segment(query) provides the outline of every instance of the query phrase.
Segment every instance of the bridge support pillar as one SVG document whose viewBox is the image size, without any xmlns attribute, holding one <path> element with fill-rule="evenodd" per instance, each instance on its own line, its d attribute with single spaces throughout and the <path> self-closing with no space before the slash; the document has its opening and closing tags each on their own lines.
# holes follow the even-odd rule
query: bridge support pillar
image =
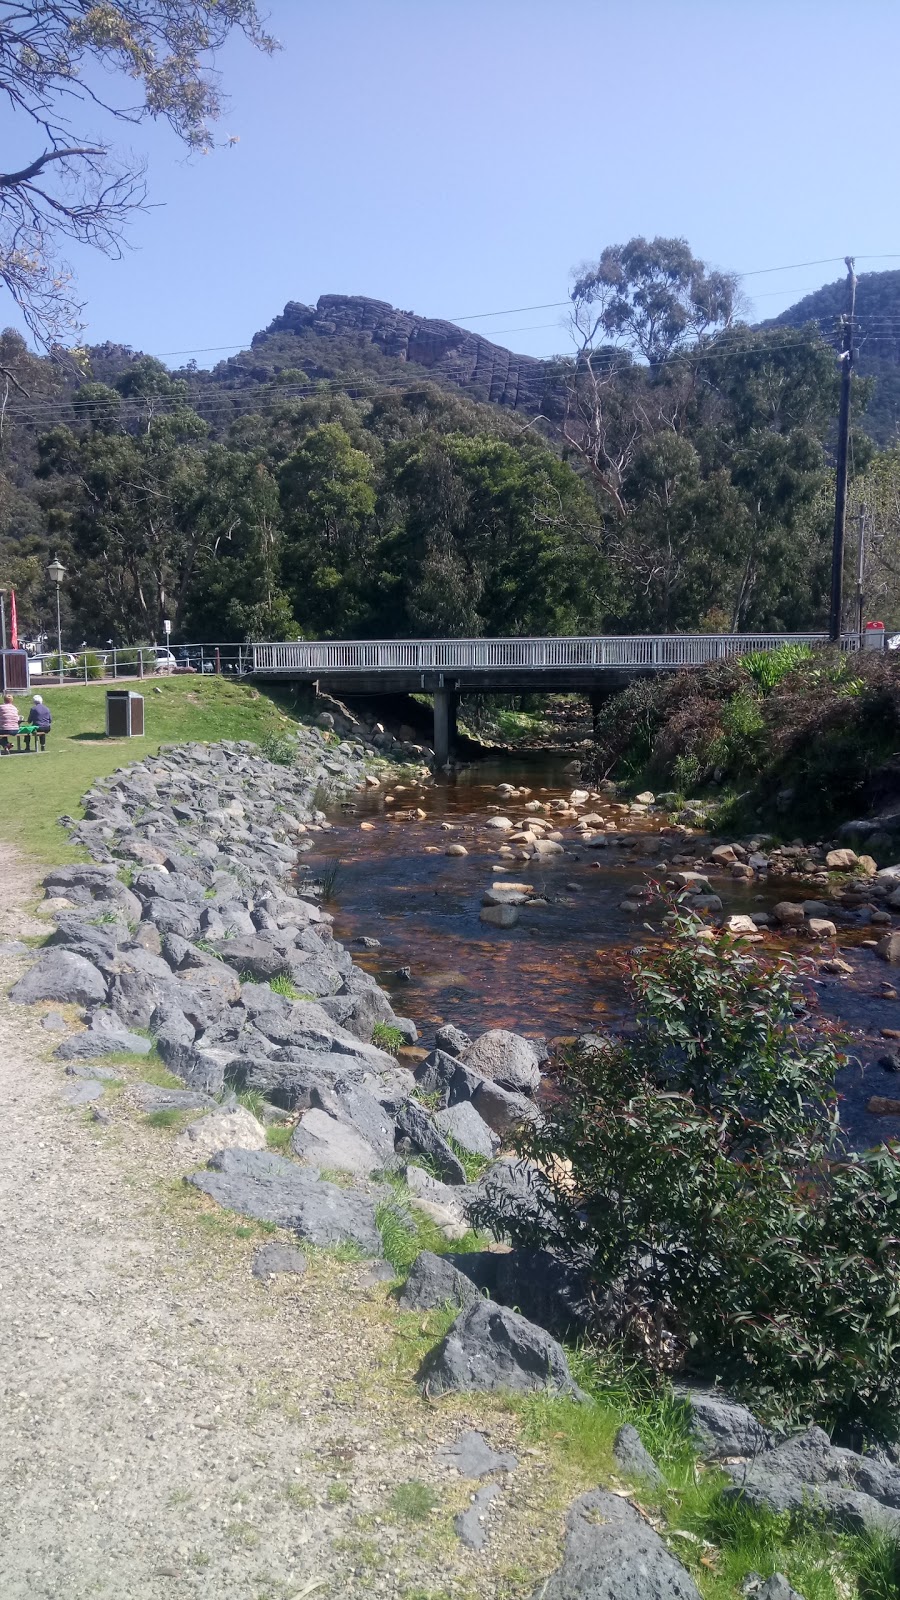
<svg viewBox="0 0 900 1600">
<path fill-rule="evenodd" d="M 436 764 L 439 768 L 446 765 L 452 753 L 455 742 L 458 695 L 452 690 L 441 688 L 434 691 L 434 748 Z"/>
</svg>

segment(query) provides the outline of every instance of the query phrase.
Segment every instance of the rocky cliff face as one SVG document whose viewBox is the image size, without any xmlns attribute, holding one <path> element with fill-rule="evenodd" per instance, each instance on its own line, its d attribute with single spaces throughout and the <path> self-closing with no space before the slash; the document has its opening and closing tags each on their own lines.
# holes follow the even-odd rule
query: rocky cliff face
<svg viewBox="0 0 900 1600">
<path fill-rule="evenodd" d="M 550 377 L 548 363 L 514 353 L 448 321 L 424 318 L 395 308 L 388 303 L 362 296 L 322 295 L 314 307 L 291 301 L 263 333 L 254 336 L 253 347 L 256 351 L 274 336 L 290 334 L 303 338 L 344 340 L 351 338 L 374 346 L 385 358 L 427 369 L 442 386 L 456 385 L 476 400 L 507 406 L 533 414 L 555 406 L 555 384 Z M 298 363 L 303 361 L 303 350 L 298 348 Z"/>
</svg>

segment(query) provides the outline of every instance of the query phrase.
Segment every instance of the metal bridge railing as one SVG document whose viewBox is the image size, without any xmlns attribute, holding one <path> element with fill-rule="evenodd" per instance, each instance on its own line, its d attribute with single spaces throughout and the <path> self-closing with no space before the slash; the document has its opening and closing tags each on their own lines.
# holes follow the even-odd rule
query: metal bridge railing
<svg viewBox="0 0 900 1600">
<path fill-rule="evenodd" d="M 382 641 L 303 641 L 252 645 L 253 673 L 293 671 L 328 674 L 388 671 L 512 668 L 540 670 L 547 668 L 671 668 L 706 664 L 736 654 L 774 650 L 787 643 L 822 644 L 828 640 L 824 633 L 801 634 L 689 635 Z"/>
</svg>

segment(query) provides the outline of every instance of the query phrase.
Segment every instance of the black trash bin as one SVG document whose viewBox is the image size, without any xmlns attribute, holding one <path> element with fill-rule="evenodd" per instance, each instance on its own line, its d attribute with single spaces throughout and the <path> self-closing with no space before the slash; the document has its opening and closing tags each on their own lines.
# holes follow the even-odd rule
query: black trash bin
<svg viewBox="0 0 900 1600">
<path fill-rule="evenodd" d="M 109 738 L 139 737 L 144 735 L 144 697 L 136 692 L 123 690 L 108 690 L 106 696 L 106 733 Z"/>
</svg>

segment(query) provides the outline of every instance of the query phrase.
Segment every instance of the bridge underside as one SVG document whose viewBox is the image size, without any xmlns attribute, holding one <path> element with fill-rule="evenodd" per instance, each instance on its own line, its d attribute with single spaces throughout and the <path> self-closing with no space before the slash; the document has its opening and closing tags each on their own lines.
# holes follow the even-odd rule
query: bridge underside
<svg viewBox="0 0 900 1600">
<path fill-rule="evenodd" d="M 457 669 L 441 672 L 406 669 L 380 669 L 334 672 L 303 669 L 267 669 L 259 675 L 271 681 L 302 682 L 330 694 L 374 695 L 388 693 L 433 693 L 442 689 L 457 693 L 581 692 L 610 694 L 620 691 L 637 676 L 655 676 L 661 669 L 650 667 L 630 667 L 621 669 L 564 667 L 540 669 L 528 668 Z"/>
<path fill-rule="evenodd" d="M 427 693 L 434 697 L 434 750 L 438 767 L 447 763 L 455 743 L 457 707 L 461 693 L 535 693 L 568 692 L 588 694 L 594 707 L 625 688 L 636 677 L 657 675 L 659 668 L 631 667 L 622 669 L 565 667 L 561 668 L 518 668 L 460 669 L 449 672 L 396 669 L 311 672 L 300 668 L 267 669 L 263 675 L 267 680 L 302 683 L 318 691 L 336 696 L 375 696 L 387 693 Z"/>
</svg>

